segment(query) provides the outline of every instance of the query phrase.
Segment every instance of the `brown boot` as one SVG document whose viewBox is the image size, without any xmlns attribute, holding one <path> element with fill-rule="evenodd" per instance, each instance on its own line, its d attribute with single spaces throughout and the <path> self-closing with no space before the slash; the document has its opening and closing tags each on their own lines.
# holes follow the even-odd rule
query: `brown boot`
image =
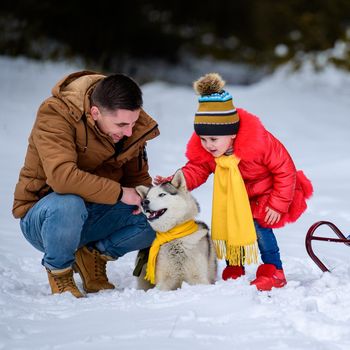
<svg viewBox="0 0 350 350">
<path fill-rule="evenodd" d="M 109 282 L 106 273 L 106 267 L 107 261 L 115 260 L 111 258 L 101 254 L 95 249 L 90 250 L 84 246 L 77 251 L 75 255 L 76 260 L 73 267 L 74 271 L 79 273 L 83 283 L 83 287 L 86 292 L 94 293 L 105 289 L 113 289 L 116 287 Z"/>
<path fill-rule="evenodd" d="M 53 270 L 46 269 L 48 274 L 49 283 L 53 294 L 58 294 L 66 292 L 70 292 L 72 294 L 77 298 L 85 297 L 84 296 L 77 287 L 73 278 L 73 272 L 72 268 L 65 268 L 67 269 Z"/>
</svg>

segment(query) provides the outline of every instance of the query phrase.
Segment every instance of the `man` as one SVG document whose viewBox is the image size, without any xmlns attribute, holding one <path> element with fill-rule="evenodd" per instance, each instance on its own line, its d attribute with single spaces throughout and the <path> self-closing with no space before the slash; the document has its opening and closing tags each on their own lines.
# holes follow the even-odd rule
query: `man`
<svg viewBox="0 0 350 350">
<path fill-rule="evenodd" d="M 148 171 L 147 157 L 145 147 L 147 141 L 159 135 L 158 127 L 155 121 L 142 110 L 142 93 L 138 85 L 130 78 L 120 73 L 106 77 L 93 72 L 84 71 L 71 74 L 58 82 L 52 91 L 52 95 L 41 104 L 30 137 L 24 165 L 20 173 L 14 196 L 13 215 L 20 220 L 21 229 L 26 239 L 36 248 L 44 253 L 42 264 L 46 268 L 52 293 L 70 292 L 76 297 L 84 296 L 74 283 L 73 270 L 81 275 L 85 292 L 96 292 L 106 289 L 113 289 L 114 285 L 107 280 L 106 269 L 107 261 L 114 260 L 128 252 L 145 248 L 150 246 L 155 236 L 144 215 L 140 213 L 140 198 L 134 188 L 138 185 L 150 185 L 152 181 Z"/>
</svg>

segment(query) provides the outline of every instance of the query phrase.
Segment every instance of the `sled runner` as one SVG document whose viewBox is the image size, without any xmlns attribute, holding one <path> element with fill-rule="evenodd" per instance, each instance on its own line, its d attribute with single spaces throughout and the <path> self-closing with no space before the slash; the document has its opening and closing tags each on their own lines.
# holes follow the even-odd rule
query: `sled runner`
<svg viewBox="0 0 350 350">
<path fill-rule="evenodd" d="M 323 272 L 330 272 L 328 269 L 315 254 L 312 248 L 312 240 L 332 242 L 340 243 L 344 243 L 345 245 L 350 246 L 350 239 L 344 236 L 342 232 L 332 223 L 327 221 L 318 221 L 311 226 L 308 231 L 306 235 L 305 244 L 307 252 L 311 258 L 316 264 Z M 326 225 L 336 234 L 338 238 L 333 238 L 314 236 L 316 229 L 323 225 Z"/>
</svg>

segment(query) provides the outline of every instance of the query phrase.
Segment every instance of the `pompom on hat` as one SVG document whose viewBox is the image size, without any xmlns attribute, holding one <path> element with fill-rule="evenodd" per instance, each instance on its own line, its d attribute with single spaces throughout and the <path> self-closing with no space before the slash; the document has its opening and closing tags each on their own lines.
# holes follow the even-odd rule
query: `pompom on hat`
<svg viewBox="0 0 350 350">
<path fill-rule="evenodd" d="M 199 104 L 198 109 L 195 115 L 194 126 L 195 131 L 198 135 L 209 136 L 234 135 L 237 134 L 239 126 L 239 115 L 233 103 L 231 94 L 223 89 L 225 82 L 219 74 L 215 73 L 208 73 L 193 83 L 194 90 L 200 96 L 198 100 Z"/>
</svg>

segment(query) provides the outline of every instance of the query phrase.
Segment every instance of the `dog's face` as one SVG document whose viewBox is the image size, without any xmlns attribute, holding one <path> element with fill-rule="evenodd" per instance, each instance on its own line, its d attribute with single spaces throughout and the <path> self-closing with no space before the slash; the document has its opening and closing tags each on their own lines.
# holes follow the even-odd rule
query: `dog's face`
<svg viewBox="0 0 350 350">
<path fill-rule="evenodd" d="M 164 232 L 176 226 L 194 218 L 199 213 L 199 208 L 197 203 L 186 187 L 186 184 L 184 176 L 181 170 L 176 172 L 172 181 L 154 187 L 138 186 L 137 185 L 136 190 L 140 195 L 142 199 L 142 209 L 151 225 L 154 230 Z"/>
</svg>

